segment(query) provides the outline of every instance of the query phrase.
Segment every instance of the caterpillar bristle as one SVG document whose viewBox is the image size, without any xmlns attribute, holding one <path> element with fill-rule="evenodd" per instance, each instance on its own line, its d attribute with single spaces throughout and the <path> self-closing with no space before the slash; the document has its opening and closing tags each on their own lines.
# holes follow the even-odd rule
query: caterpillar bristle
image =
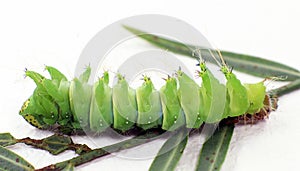
<svg viewBox="0 0 300 171">
<path fill-rule="evenodd" d="M 276 95 L 270 95 L 271 110 L 274 111 L 278 108 L 278 96 Z"/>
</svg>

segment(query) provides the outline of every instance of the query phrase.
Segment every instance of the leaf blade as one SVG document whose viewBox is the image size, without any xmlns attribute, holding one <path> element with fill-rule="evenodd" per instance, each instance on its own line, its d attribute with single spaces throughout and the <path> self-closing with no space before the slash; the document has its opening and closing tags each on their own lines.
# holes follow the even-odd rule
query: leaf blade
<svg viewBox="0 0 300 171">
<path fill-rule="evenodd" d="M 174 170 L 178 162 L 181 157 L 187 143 L 188 138 L 188 134 L 185 128 L 184 130 L 181 130 L 173 136 L 166 141 L 159 151 L 158 155 L 156 157 L 152 163 L 149 169 L 149 171 L 154 171 L 158 170 L 165 171 Z M 173 145 L 176 144 L 175 146 Z M 169 149 L 172 148 L 171 150 Z"/>
<path fill-rule="evenodd" d="M 280 63 L 258 57 L 225 51 L 221 51 L 221 53 L 224 58 L 229 66 L 233 67 L 235 70 L 252 75 L 264 78 L 269 77 L 280 77 L 284 76 L 288 77 L 283 81 L 292 81 L 300 78 L 300 72 L 296 69 Z M 128 26 L 122 26 L 127 30 L 154 45 L 172 52 L 190 57 L 195 58 L 193 54 L 194 50 L 198 48 L 198 46 L 185 44 L 175 41 L 161 37 L 151 34 L 145 32 Z M 207 61 L 216 64 L 216 63 L 210 56 L 210 52 L 206 52 L 201 56 Z"/>
<path fill-rule="evenodd" d="M 50 152 L 52 154 L 56 155 L 68 149 L 70 144 L 72 144 L 73 143 L 71 138 L 67 136 L 57 135 L 56 134 L 41 140 L 43 141 L 42 146 L 46 150 Z"/>
<path fill-rule="evenodd" d="M 13 145 L 17 143 L 17 140 L 9 133 L 1 133 L 0 136 L 0 146 L 7 147 L 5 146 Z"/>
<path fill-rule="evenodd" d="M 296 80 L 292 82 L 291 82 L 288 84 L 278 88 L 270 90 L 268 93 L 270 96 L 277 96 L 279 97 L 292 92 L 296 90 L 300 89 L 300 79 L 299 79 L 297 80 Z"/>
<path fill-rule="evenodd" d="M 68 166 L 67 165 L 71 163 L 75 166 L 78 166 L 93 160 L 110 154 L 116 152 L 118 152 L 125 149 L 129 149 L 154 140 L 160 137 L 159 135 L 161 135 L 164 131 L 160 129 L 152 129 L 154 130 L 149 130 L 145 132 L 143 132 L 136 136 L 130 139 L 122 141 L 118 143 L 104 147 L 91 150 L 83 154 L 68 160 L 67 160 L 41 168 L 42 169 L 37 169 L 37 171 L 48 170 L 48 169 L 61 170 Z"/>
<path fill-rule="evenodd" d="M 23 170 L 27 171 L 31 171 L 35 169 L 34 168 L 31 164 L 21 157 L 15 153 L 1 146 L 0 147 L 0 170 L 4 170 L 19 171 Z"/>
<path fill-rule="evenodd" d="M 196 170 L 199 171 L 215 171 L 220 170 L 223 163 L 225 159 L 229 146 L 233 132 L 234 128 L 234 125 L 226 125 L 224 126 L 220 126 L 218 130 L 205 142 L 201 150 L 198 161 Z"/>
<path fill-rule="evenodd" d="M 61 171 L 74 171 L 74 165 L 71 163 L 70 163 Z"/>
</svg>

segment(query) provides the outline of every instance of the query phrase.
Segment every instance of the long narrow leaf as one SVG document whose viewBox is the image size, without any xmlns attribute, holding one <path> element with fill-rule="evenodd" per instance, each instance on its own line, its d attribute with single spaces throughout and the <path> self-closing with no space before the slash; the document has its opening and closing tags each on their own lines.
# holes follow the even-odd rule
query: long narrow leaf
<svg viewBox="0 0 300 171">
<path fill-rule="evenodd" d="M 233 132 L 234 128 L 234 125 L 227 125 L 225 126 L 220 126 L 212 136 L 212 137 L 205 142 L 200 153 L 200 154 L 196 170 L 201 171 L 215 171 L 220 170 L 223 163 L 225 159 L 228 149 Z"/>
<path fill-rule="evenodd" d="M 74 165 L 71 163 L 67 165 L 62 171 L 74 171 Z"/>
<path fill-rule="evenodd" d="M 186 130 L 187 129 L 183 129 L 178 132 L 173 136 L 167 140 L 160 150 L 156 157 L 152 163 L 150 168 L 149 171 L 158 171 L 156 170 L 163 171 L 170 171 L 174 170 L 176 166 L 182 155 L 183 151 L 185 148 L 188 138 L 188 134 Z"/>
<path fill-rule="evenodd" d="M 298 70 L 283 64 L 276 62 L 257 57 L 248 55 L 241 54 L 225 51 L 221 51 L 221 53 L 228 65 L 233 67 L 236 70 L 252 75 L 265 78 L 268 77 L 286 77 L 285 81 L 290 81 L 295 80 L 300 78 L 300 73 Z M 195 49 L 199 48 L 199 47 L 182 43 L 161 37 L 151 34 L 145 32 L 128 26 L 124 26 L 127 30 L 140 37 L 152 44 L 159 47 L 175 53 L 181 54 L 189 57 L 196 58 L 193 54 Z M 216 64 L 216 63 L 211 57 L 210 53 L 207 51 L 203 51 L 202 57 L 207 61 Z"/>
<path fill-rule="evenodd" d="M 282 96 L 296 90 L 300 89 L 300 79 L 298 80 L 296 80 L 284 86 L 280 87 L 276 89 L 270 90 L 269 93 L 270 95 L 281 96 Z"/>
<path fill-rule="evenodd" d="M 28 162 L 21 157 L 16 154 L 13 152 L 1 146 L 0 147 L 0 170 L 11 171 L 30 171 L 34 170 L 34 167 Z"/>
</svg>

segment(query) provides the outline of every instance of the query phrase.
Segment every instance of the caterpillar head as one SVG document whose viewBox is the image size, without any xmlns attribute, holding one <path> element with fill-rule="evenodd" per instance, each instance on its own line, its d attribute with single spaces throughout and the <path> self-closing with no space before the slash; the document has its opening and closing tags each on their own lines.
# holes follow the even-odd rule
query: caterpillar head
<svg viewBox="0 0 300 171">
<path fill-rule="evenodd" d="M 41 116 L 38 115 L 32 112 L 29 111 L 33 111 L 31 106 L 32 106 L 31 104 L 31 100 L 30 98 L 24 102 L 20 111 L 19 112 L 20 115 L 23 116 L 24 119 L 30 124 L 35 127 L 39 129 L 47 129 L 48 127 L 48 125 L 42 120 Z"/>
</svg>

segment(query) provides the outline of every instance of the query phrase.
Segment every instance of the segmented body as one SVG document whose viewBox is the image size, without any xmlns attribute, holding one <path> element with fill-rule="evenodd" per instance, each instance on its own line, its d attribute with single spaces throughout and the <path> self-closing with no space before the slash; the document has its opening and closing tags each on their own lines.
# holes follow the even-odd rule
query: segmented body
<svg viewBox="0 0 300 171">
<path fill-rule="evenodd" d="M 52 79 L 48 79 L 38 73 L 31 71 L 26 71 L 26 75 L 34 80 L 37 86 L 33 94 L 23 105 L 20 114 L 32 125 L 40 129 L 48 129 L 54 125 L 64 128 L 87 130 L 95 132 L 103 132 L 109 127 L 119 130 L 124 132 L 136 126 L 146 130 L 152 128 L 161 127 L 162 129 L 171 131 L 185 125 L 188 128 L 198 128 L 204 123 L 215 123 L 227 118 L 229 122 L 240 123 L 254 123 L 267 117 L 272 109 L 272 104 L 268 95 L 266 95 L 266 88 L 262 82 L 251 84 L 242 84 L 231 71 L 225 68 L 221 68 L 227 80 L 226 85 L 221 84 L 206 67 L 204 63 L 200 63 L 200 70 L 198 73 L 203 80 L 200 86 L 195 81 L 180 70 L 176 73 L 176 77 L 167 77 L 165 85 L 160 88 L 160 90 L 156 90 L 150 78 L 144 76 L 144 84 L 135 90 L 130 87 L 124 77 L 118 74 L 118 83 L 112 87 L 109 87 L 109 76 L 107 71 L 93 86 L 88 84 L 91 70 L 89 66 L 81 76 L 70 81 L 60 72 L 55 68 L 48 66 L 46 68 Z"/>
</svg>

